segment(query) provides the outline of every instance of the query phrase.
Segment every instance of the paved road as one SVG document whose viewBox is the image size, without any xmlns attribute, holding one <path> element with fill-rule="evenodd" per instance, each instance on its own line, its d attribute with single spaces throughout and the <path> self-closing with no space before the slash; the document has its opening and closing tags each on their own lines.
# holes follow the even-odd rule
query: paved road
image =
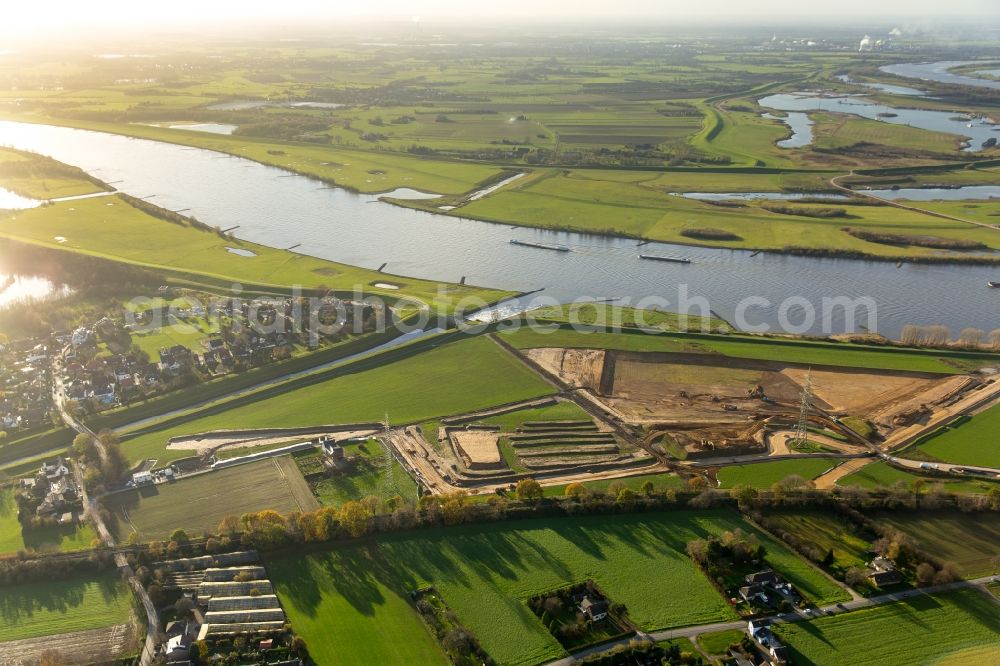
<svg viewBox="0 0 1000 666">
<path fill-rule="evenodd" d="M 839 604 L 833 604 L 817 609 L 811 616 L 800 611 L 778 615 L 772 618 L 773 623 L 787 623 L 807 621 L 819 616 L 834 615 L 887 603 L 896 602 L 916 597 L 930 595 L 966 588 L 979 589 L 1000 607 L 1000 600 L 986 589 L 986 584 L 993 580 L 993 575 L 981 578 L 922 588 L 917 588 L 865 598 L 860 598 Z M 647 633 L 639 632 L 636 637 L 645 640 L 657 642 L 684 637 L 689 639 L 702 634 L 728 630 L 746 630 L 747 620 L 715 623 Z M 610 649 L 619 645 L 625 645 L 635 638 L 629 637 L 584 650 L 567 657 L 547 663 L 547 666 L 571 666 L 584 658 Z"/>
<path fill-rule="evenodd" d="M 144 587 L 129 564 L 125 554 L 119 552 L 114 555 L 117 567 L 126 578 L 143 605 L 146 615 L 147 623 L 146 638 L 140 661 L 141 666 L 152 665 L 159 625 L 158 613 Z M 115 547 L 115 542 L 101 515 L 97 499 L 90 497 L 83 480 L 83 473 L 78 461 L 72 460 L 73 472 L 82 497 L 83 504 L 86 508 L 86 514 L 94 525 L 102 542 L 108 547 Z M 53 364 L 52 371 L 55 378 L 54 385 L 54 400 L 63 421 L 76 432 L 94 437 L 100 457 L 105 460 L 107 455 L 103 445 L 92 430 L 74 418 L 65 407 L 65 400 L 58 359 Z"/>
<path fill-rule="evenodd" d="M 888 460 L 899 466 L 918 470 L 921 469 L 921 465 L 932 465 L 932 469 L 937 471 L 954 473 L 971 477 L 990 478 L 991 474 L 994 478 L 1000 478 L 1000 469 L 940 462 L 936 463 L 926 463 L 919 461 L 896 457 L 887 457 Z M 973 473 L 969 473 L 968 470 L 975 472 L 981 472 L 981 474 Z"/>
</svg>

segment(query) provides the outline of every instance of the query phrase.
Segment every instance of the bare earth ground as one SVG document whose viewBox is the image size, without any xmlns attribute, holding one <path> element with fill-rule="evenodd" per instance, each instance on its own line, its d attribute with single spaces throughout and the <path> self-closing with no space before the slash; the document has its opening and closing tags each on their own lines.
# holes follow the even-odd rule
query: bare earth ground
<svg viewBox="0 0 1000 666">
<path fill-rule="evenodd" d="M 846 461 L 832 470 L 820 476 L 814 480 L 815 487 L 819 489 L 829 489 L 835 487 L 839 480 L 859 470 L 869 464 L 876 460 L 872 458 L 855 458 Z"/>
<path fill-rule="evenodd" d="M 288 488 L 290 494 L 298 506 L 300 511 L 307 512 L 319 508 L 319 504 L 292 457 L 286 455 L 272 459 L 279 474 Z"/>
<path fill-rule="evenodd" d="M 889 403 L 897 402 L 909 396 L 924 392 L 938 384 L 940 380 L 865 372 L 842 372 L 818 370 L 812 370 L 811 377 L 813 394 L 828 404 L 833 411 L 865 416 Z M 799 385 L 803 385 L 808 371 L 800 368 L 786 368 L 780 372 Z"/>
<path fill-rule="evenodd" d="M 957 415 L 966 413 L 975 414 L 997 403 L 1000 398 L 1000 381 L 994 381 L 977 390 L 970 391 L 953 403 L 943 407 L 935 408 L 929 416 L 914 424 L 897 430 L 885 439 L 882 449 L 889 451 L 905 446 L 922 434 L 946 422 Z"/>
<path fill-rule="evenodd" d="M 777 431 L 769 434 L 768 441 L 770 451 L 769 455 L 774 456 L 788 455 L 797 453 L 789 449 L 789 442 L 795 438 L 796 433 L 792 431 Z M 812 442 L 818 443 L 842 453 L 849 454 L 855 454 L 863 452 L 863 448 L 829 437 L 810 432 L 807 438 Z M 824 455 L 820 453 L 816 455 Z"/>
<path fill-rule="evenodd" d="M 510 485 L 509 481 L 498 483 L 484 482 L 472 488 L 457 486 L 444 478 L 446 474 L 452 479 L 451 473 L 440 457 L 426 442 L 416 427 L 412 426 L 395 430 L 391 433 L 390 440 L 393 446 L 403 459 L 407 468 L 415 470 L 418 476 L 430 490 L 432 494 L 446 494 L 461 490 L 465 490 L 474 494 L 492 492 L 498 488 L 506 489 Z M 534 478 L 543 486 L 562 485 L 577 481 L 586 481 L 621 478 L 669 471 L 660 463 L 652 463 L 646 466 L 615 469 L 594 473 L 582 472 L 571 472 L 563 474 L 534 474 Z"/>
<path fill-rule="evenodd" d="M 345 439 L 371 436 L 377 434 L 374 430 L 362 430 L 354 431 L 332 430 L 325 432 L 311 432 L 307 434 L 264 435 L 256 436 L 259 431 L 247 430 L 235 435 L 230 431 L 223 434 L 210 432 L 172 439 L 167 445 L 167 449 L 191 450 L 200 455 L 213 450 L 259 446 L 284 443 L 291 444 L 307 439 L 328 435 L 338 439 Z"/>
<path fill-rule="evenodd" d="M 881 424 L 891 425 L 895 416 L 919 409 L 925 405 L 933 405 L 944 401 L 976 381 L 970 377 L 965 375 L 950 377 L 933 383 L 921 392 L 901 396 L 894 402 L 882 405 L 870 415 L 872 421 Z"/>
<path fill-rule="evenodd" d="M 523 352 L 532 360 L 540 365 L 546 370 L 572 386 L 589 388 L 594 391 L 599 391 L 604 363 L 605 352 L 601 350 L 545 348 L 527 350 Z"/>
<path fill-rule="evenodd" d="M 57 650 L 61 657 L 59 663 L 68 664 L 79 664 L 102 663 L 120 655 L 124 655 L 138 651 L 138 642 L 135 629 L 132 625 L 122 624 L 98 629 L 0 643 L 0 666 L 28 666 L 40 663 L 42 653 L 48 650 Z"/>
<path fill-rule="evenodd" d="M 464 451 L 472 464 L 496 464 L 500 462 L 501 458 L 498 442 L 500 435 L 498 431 L 469 430 L 452 432 L 451 437 L 460 450 Z"/>
</svg>

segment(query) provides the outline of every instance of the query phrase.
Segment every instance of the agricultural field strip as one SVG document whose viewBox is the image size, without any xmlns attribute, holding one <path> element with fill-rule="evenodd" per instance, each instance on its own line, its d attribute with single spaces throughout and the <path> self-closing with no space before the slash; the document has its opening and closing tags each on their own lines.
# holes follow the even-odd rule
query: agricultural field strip
<svg viewBox="0 0 1000 666">
<path fill-rule="evenodd" d="M 991 594 L 987 586 L 992 576 L 972 580 L 955 582 L 943 585 L 902 591 L 836 604 L 832 604 L 817 608 L 826 617 L 841 615 L 864 609 L 891 606 L 895 603 L 909 599 L 924 597 L 932 599 L 939 595 L 968 590 L 988 596 Z M 744 631 L 746 627 L 746 620 L 737 620 L 649 632 L 646 634 L 654 641 L 659 642 L 683 637 L 691 639 L 703 634 L 734 630 Z M 549 662 L 545 666 L 573 666 L 578 660 L 590 655 L 605 651 L 619 645 L 626 645 L 632 639 L 628 638 L 576 653 L 571 657 L 567 657 Z M 776 625 L 786 625 L 807 624 L 816 620 L 812 617 L 798 614 L 783 614 L 772 619 Z M 1000 605 L 1000 598 L 994 596 L 993 603 Z"/>
</svg>

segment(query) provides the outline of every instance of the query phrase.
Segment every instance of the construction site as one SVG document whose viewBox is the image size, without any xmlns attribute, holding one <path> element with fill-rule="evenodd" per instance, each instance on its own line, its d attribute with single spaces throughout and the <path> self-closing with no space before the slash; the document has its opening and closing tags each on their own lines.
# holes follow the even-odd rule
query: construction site
<svg viewBox="0 0 1000 666">
<path fill-rule="evenodd" d="M 972 396 L 992 397 L 998 387 L 988 374 L 946 376 L 927 373 L 863 369 L 723 357 L 710 354 L 648 353 L 617 351 L 547 348 L 524 351 L 525 357 L 570 390 L 633 429 L 642 439 L 642 444 L 680 461 L 754 455 L 789 455 L 806 453 L 856 455 L 874 451 L 883 442 L 894 442 L 898 432 L 917 433 L 949 412 L 951 406 Z"/>
<path fill-rule="evenodd" d="M 519 418 L 537 410 L 567 404 L 565 399 L 544 398 L 441 419 L 434 429 L 424 425 L 392 429 L 388 436 L 395 452 L 428 493 L 441 494 L 462 490 L 474 493 L 505 489 L 524 478 L 535 478 L 545 485 L 558 485 L 580 480 L 610 478 L 657 471 L 657 459 L 629 440 L 609 422 L 580 411 L 580 419 L 533 420 L 529 417 Z M 500 419 L 505 424 L 489 423 Z"/>
</svg>

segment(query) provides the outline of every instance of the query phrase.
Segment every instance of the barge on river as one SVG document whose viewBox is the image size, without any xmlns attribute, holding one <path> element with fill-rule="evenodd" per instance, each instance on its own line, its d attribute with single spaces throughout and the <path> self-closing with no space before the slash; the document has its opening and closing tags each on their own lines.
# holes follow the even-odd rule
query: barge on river
<svg viewBox="0 0 1000 666">
<path fill-rule="evenodd" d="M 690 259 L 676 257 L 662 256 L 657 255 L 639 254 L 639 259 L 672 263 L 684 264 L 688 264 L 692 263 Z"/>
<path fill-rule="evenodd" d="M 510 241 L 510 244 L 547 250 L 561 252 L 569 252 L 571 251 L 569 247 L 562 245 L 532 242 L 528 241 L 522 241 L 514 239 Z"/>
</svg>

